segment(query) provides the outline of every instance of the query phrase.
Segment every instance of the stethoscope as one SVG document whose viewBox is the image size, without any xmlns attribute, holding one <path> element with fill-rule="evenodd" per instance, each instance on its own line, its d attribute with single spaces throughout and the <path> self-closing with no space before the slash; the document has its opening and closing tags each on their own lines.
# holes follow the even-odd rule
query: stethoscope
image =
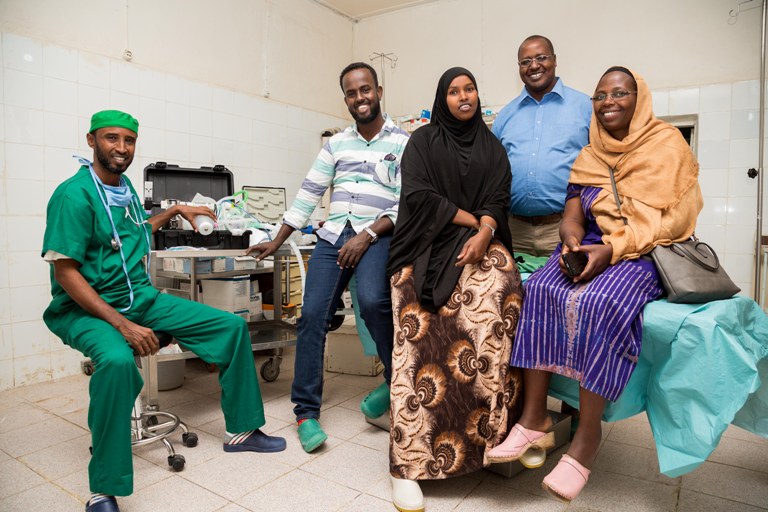
<svg viewBox="0 0 768 512">
<path fill-rule="evenodd" d="M 132 284 L 127 267 L 127 264 L 123 249 L 123 245 L 116 227 L 103 185 L 93 169 L 92 162 L 84 158 L 73 155 L 81 165 L 88 166 L 90 173 L 100 199 L 110 221 L 113 236 L 109 244 L 113 250 L 118 251 L 121 257 L 123 271 L 125 275 L 129 290 L 129 305 L 125 308 L 118 310 L 122 313 L 130 310 L 134 301 L 134 293 Z M 130 203 L 126 210 L 126 215 L 135 224 L 141 228 L 144 233 L 147 246 L 146 259 L 147 277 L 151 279 L 149 266 L 150 264 L 151 242 L 147 230 L 144 226 L 147 222 L 142 219 L 137 199 L 132 193 Z"/>
</svg>

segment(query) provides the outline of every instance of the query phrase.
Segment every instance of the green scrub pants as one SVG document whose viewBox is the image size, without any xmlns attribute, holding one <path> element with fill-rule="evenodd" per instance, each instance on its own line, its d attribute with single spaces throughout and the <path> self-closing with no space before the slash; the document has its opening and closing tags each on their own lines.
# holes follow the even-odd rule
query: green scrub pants
<svg viewBox="0 0 768 512">
<path fill-rule="evenodd" d="M 133 488 L 133 477 L 130 415 L 136 399 L 144 383 L 134 360 L 132 349 L 121 334 L 108 323 L 77 308 L 64 313 L 45 312 L 44 319 L 49 328 L 68 345 L 93 360 L 95 371 L 90 380 L 90 402 L 88 422 L 92 435 L 92 457 L 89 467 L 90 491 L 119 496 L 131 495 Z M 249 332 L 245 320 L 232 314 L 201 304 L 158 292 L 152 286 L 144 286 L 134 290 L 135 296 L 133 307 L 124 315 L 131 321 L 154 330 L 166 332 L 176 337 L 182 346 L 192 351 L 204 361 L 219 366 L 221 391 L 221 404 L 228 433 L 237 433 L 260 428 L 265 422 L 262 400 L 255 369 Z"/>
</svg>

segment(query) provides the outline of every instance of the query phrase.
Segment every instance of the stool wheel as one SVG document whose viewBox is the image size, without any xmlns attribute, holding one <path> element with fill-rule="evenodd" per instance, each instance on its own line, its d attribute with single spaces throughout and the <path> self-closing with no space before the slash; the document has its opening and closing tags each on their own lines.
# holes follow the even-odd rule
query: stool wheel
<svg viewBox="0 0 768 512">
<path fill-rule="evenodd" d="M 95 368 L 94 364 L 91 360 L 81 361 L 81 369 L 83 373 L 87 376 L 91 376 L 95 372 Z"/>
<path fill-rule="evenodd" d="M 159 420 L 158 420 L 157 416 L 149 416 L 146 420 L 146 424 L 149 426 L 155 426 L 159 424 Z"/>
<path fill-rule="evenodd" d="M 183 470 L 185 463 L 185 459 L 183 455 L 179 454 L 175 454 L 168 457 L 168 462 L 169 466 L 171 466 L 174 471 L 178 472 Z"/>
<path fill-rule="evenodd" d="M 198 437 L 196 433 L 189 432 L 182 434 L 182 441 L 184 445 L 191 448 L 197 446 L 198 442 Z"/>
<path fill-rule="evenodd" d="M 263 379 L 267 382 L 271 382 L 275 381 L 278 377 L 280 372 L 280 368 L 279 363 L 275 358 L 271 358 L 263 363 L 260 369 L 260 374 Z"/>
<path fill-rule="evenodd" d="M 345 318 L 345 315 L 340 315 L 338 314 L 333 316 L 329 324 L 329 328 L 328 330 L 329 332 L 334 331 L 341 327 L 341 326 L 344 322 Z M 342 306 L 343 308 L 343 303 Z"/>
</svg>

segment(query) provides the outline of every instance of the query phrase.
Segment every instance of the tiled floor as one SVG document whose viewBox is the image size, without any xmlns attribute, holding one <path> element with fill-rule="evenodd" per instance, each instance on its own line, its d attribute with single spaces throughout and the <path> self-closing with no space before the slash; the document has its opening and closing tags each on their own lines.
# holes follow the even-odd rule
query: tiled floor
<svg viewBox="0 0 768 512">
<path fill-rule="evenodd" d="M 176 443 L 188 464 L 180 474 L 168 470 L 164 448 L 151 446 L 134 450 L 135 494 L 119 501 L 124 512 L 290 511 L 392 511 L 388 470 L 388 434 L 364 422 L 358 406 L 365 393 L 379 384 L 382 377 L 363 377 L 326 373 L 322 423 L 330 437 L 325 447 L 312 455 L 302 452 L 296 434 L 289 395 L 293 362 L 288 356 L 277 381 L 261 384 L 268 418 L 265 430 L 284 436 L 288 442 L 287 451 L 276 454 L 225 454 L 220 447 L 224 427 L 215 372 L 211 373 L 198 361 L 187 361 L 186 381 L 180 389 L 159 393 L 162 408 L 178 413 L 200 437 L 199 446 L 190 449 Z M 588 486 L 579 498 L 568 506 L 547 496 L 539 482 L 559 457 L 551 455 L 544 468 L 526 471 L 510 479 L 485 471 L 457 479 L 422 483 L 429 511 L 691 511 L 747 511 L 768 510 L 768 441 L 731 426 L 718 448 L 701 468 L 680 478 L 670 479 L 659 474 L 653 440 L 644 415 L 604 426 L 604 440 Z M 78 375 L 52 383 L 24 387 L 0 393 L 0 511 L 47 512 L 82 511 L 88 495 L 87 463 L 90 438 L 86 425 L 88 377 Z"/>
</svg>

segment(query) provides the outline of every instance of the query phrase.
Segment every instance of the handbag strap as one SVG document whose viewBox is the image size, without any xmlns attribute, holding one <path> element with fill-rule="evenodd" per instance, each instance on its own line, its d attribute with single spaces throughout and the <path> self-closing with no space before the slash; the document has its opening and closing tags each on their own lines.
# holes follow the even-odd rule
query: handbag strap
<svg viewBox="0 0 768 512">
<path fill-rule="evenodd" d="M 627 219 L 621 213 L 621 201 L 618 193 L 614 175 L 614 168 L 609 166 L 609 170 L 612 188 L 615 200 L 621 217 L 625 225 L 629 225 Z"/>
</svg>

